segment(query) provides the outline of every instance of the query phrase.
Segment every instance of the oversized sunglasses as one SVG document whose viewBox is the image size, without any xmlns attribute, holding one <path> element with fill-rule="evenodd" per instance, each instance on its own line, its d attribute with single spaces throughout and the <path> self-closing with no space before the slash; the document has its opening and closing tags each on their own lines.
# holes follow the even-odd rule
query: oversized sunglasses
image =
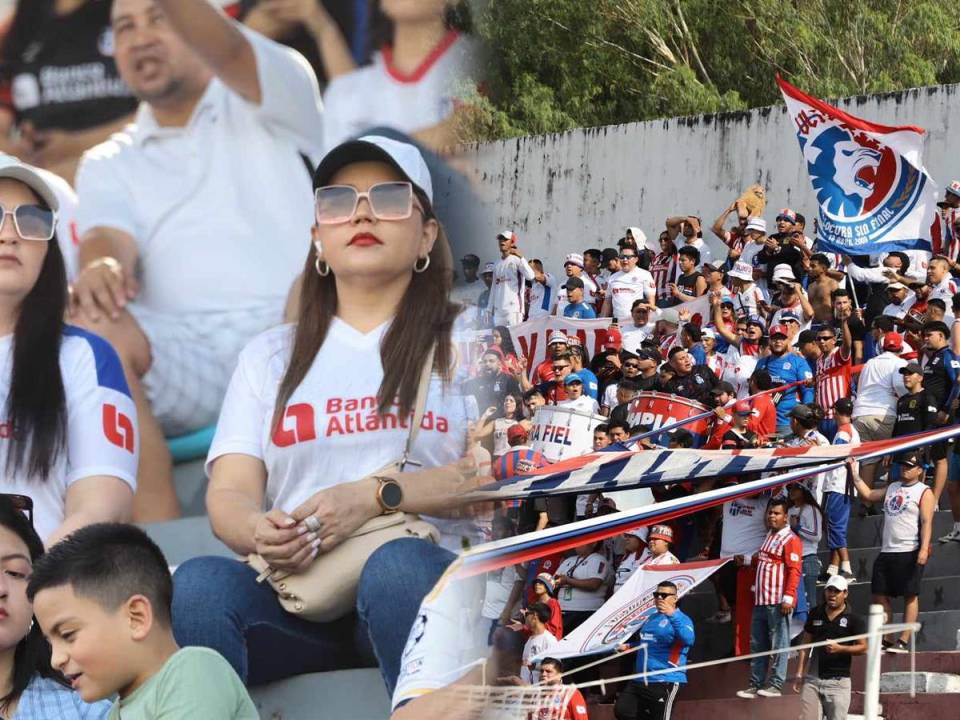
<svg viewBox="0 0 960 720">
<path fill-rule="evenodd" d="M 12 216 L 16 233 L 22 240 L 50 241 L 54 236 L 56 220 L 56 215 L 53 211 L 34 204 L 22 204 L 11 210 L 0 204 L 0 210 L 2 214 L 0 218 L 0 232 L 8 216 Z"/>
<path fill-rule="evenodd" d="M 315 215 L 317 223 L 322 225 L 339 224 L 349 221 L 355 214 L 361 199 L 366 199 L 372 213 L 378 220 L 395 221 L 407 219 L 412 215 L 414 204 L 414 196 L 412 184 L 408 182 L 397 181 L 380 183 L 371 186 L 367 192 L 359 192 L 355 187 L 344 185 L 334 185 L 319 187 L 315 192 Z"/>
</svg>

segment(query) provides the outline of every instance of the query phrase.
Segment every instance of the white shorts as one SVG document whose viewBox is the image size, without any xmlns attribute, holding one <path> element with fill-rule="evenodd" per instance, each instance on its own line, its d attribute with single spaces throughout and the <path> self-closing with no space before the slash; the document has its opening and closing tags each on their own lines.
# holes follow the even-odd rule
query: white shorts
<svg viewBox="0 0 960 720">
<path fill-rule="evenodd" d="M 283 306 L 226 312 L 177 315 L 157 312 L 133 302 L 128 309 L 150 342 L 151 366 L 142 381 L 155 416 L 168 437 L 185 434 L 215 423 L 240 351 L 255 335 L 282 322 Z"/>
</svg>

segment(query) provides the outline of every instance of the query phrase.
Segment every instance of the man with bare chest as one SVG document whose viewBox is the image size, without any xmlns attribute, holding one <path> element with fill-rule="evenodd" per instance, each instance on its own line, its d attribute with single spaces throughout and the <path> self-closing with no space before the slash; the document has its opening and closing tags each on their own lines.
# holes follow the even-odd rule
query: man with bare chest
<svg viewBox="0 0 960 720">
<path fill-rule="evenodd" d="M 832 293 L 838 286 L 838 282 L 827 274 L 830 264 L 828 257 L 818 252 L 810 258 L 808 274 L 809 280 L 807 290 L 808 297 L 814 311 L 814 321 L 823 324 L 830 324 L 834 318 L 833 309 Z"/>
</svg>

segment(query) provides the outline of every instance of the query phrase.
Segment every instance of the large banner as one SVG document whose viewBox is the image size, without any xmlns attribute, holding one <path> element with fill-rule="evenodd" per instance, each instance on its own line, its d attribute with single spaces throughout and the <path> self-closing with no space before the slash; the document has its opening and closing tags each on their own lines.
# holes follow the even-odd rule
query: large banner
<svg viewBox="0 0 960 720">
<path fill-rule="evenodd" d="M 936 190 L 921 161 L 924 129 L 911 126 L 894 127 L 879 125 L 856 117 L 806 94 L 777 76 L 777 80 L 796 128 L 801 151 L 819 204 L 818 239 L 821 251 L 851 254 L 870 254 L 909 249 L 931 250 L 931 228 L 936 220 Z"/>
<path fill-rule="evenodd" d="M 732 558 L 715 559 L 676 565 L 645 565 L 636 570 L 622 587 L 598 610 L 585 622 L 568 635 L 548 653 L 551 657 L 568 657 L 613 651 L 620 644 L 625 642 L 637 631 L 648 616 L 656 611 L 652 594 L 660 583 L 668 581 L 676 584 L 679 597 L 683 597 Z"/>
<path fill-rule="evenodd" d="M 550 332 L 561 331 L 570 336 L 576 336 L 589 353 L 591 358 L 601 351 L 605 342 L 607 331 L 611 326 L 611 318 L 583 320 L 552 316 L 542 316 L 509 328 L 516 354 L 526 356 L 529 376 L 545 358 Z M 710 308 L 708 295 L 703 295 L 692 301 L 658 311 L 658 316 L 651 315 L 651 320 L 656 320 L 659 315 L 667 314 L 675 320 L 681 313 L 690 312 L 690 322 L 703 327 L 710 323 Z"/>
</svg>

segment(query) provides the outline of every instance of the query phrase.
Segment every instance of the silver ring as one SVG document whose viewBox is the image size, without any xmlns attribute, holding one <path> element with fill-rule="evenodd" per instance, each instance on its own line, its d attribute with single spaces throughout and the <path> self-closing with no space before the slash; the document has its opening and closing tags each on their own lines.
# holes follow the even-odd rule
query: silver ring
<svg viewBox="0 0 960 720">
<path fill-rule="evenodd" d="M 309 515 L 304 519 L 304 523 L 307 528 L 312 532 L 316 533 L 322 528 L 322 524 L 319 520 L 315 515 Z"/>
</svg>

